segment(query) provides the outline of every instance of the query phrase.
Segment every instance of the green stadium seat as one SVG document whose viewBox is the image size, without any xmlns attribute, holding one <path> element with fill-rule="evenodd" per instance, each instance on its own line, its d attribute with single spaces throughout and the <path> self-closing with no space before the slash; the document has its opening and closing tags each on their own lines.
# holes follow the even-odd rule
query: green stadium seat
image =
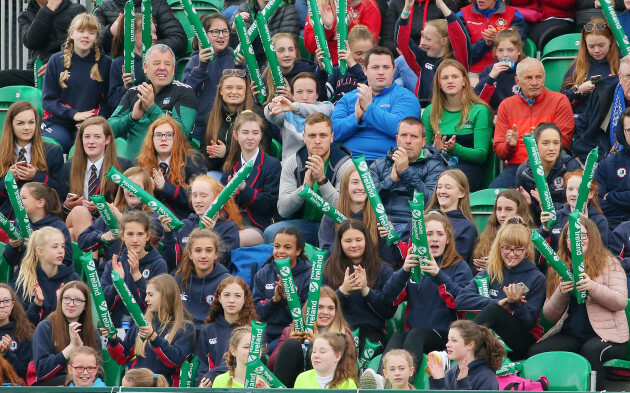
<svg viewBox="0 0 630 393">
<path fill-rule="evenodd" d="M 282 145 L 276 139 L 272 139 L 271 142 L 271 150 L 270 155 L 279 160 L 283 159 L 282 158 Z"/>
<path fill-rule="evenodd" d="M 75 148 L 73 144 L 69 151 L 68 156 L 68 160 L 72 158 L 74 153 Z"/>
<path fill-rule="evenodd" d="M 42 93 L 40 89 L 29 86 L 7 86 L 9 87 L 0 88 L 0 134 L 3 126 L 7 111 L 12 104 L 18 101 L 26 100 L 34 106 L 38 112 L 40 119 L 43 117 L 42 98 Z"/>
<path fill-rule="evenodd" d="M 0 283 L 8 283 L 12 280 L 14 272 L 13 267 L 8 264 L 5 259 L 2 255 L 7 244 L 0 242 Z"/>
<path fill-rule="evenodd" d="M 190 57 L 181 57 L 183 58 L 179 58 L 176 62 L 176 66 L 175 77 L 180 83 L 182 80 L 184 70 L 187 64 L 190 59 Z"/>
<path fill-rule="evenodd" d="M 315 252 L 317 248 L 314 246 L 308 243 L 305 243 L 305 248 L 304 253 L 310 262 L 311 261 L 315 258 Z"/>
<path fill-rule="evenodd" d="M 395 314 L 392 318 L 388 320 L 386 324 L 387 334 L 387 340 L 389 340 L 394 333 L 403 332 L 405 328 L 404 323 L 407 304 L 406 300 L 399 305 Z"/>
<path fill-rule="evenodd" d="M 524 361 L 522 370 L 520 376 L 527 379 L 536 380 L 543 376 L 547 377 L 550 391 L 591 391 L 591 367 L 588 361 L 581 355 L 570 352 L 546 352 L 531 357 Z"/>
<path fill-rule="evenodd" d="M 546 76 L 545 79 L 545 87 L 549 90 L 559 92 L 561 88 L 564 77 L 574 57 L 552 57 L 541 59 L 544 67 Z"/>
<path fill-rule="evenodd" d="M 73 251 L 72 258 L 75 270 L 82 280 L 85 280 L 86 276 L 84 272 L 82 262 L 80 258 L 85 254 L 85 252 L 79 248 L 77 243 L 73 241 L 72 244 L 72 249 Z"/>
<path fill-rule="evenodd" d="M 366 369 L 371 369 L 376 372 L 378 372 L 378 369 L 383 355 L 381 354 L 376 356 L 369 361 Z"/>
<path fill-rule="evenodd" d="M 483 231 L 487 225 L 488 221 L 494 207 L 498 194 L 504 190 L 502 189 L 484 189 L 470 194 L 470 202 L 473 219 L 477 227 L 479 233 L 483 232 Z"/>
<path fill-rule="evenodd" d="M 224 9 L 225 0 L 192 0 L 192 4 L 199 13 L 204 13 L 203 10 L 208 9 L 215 9 L 217 13 L 220 12 Z"/>
<path fill-rule="evenodd" d="M 195 35 L 194 30 L 192 26 L 188 20 L 187 15 L 181 7 L 177 7 L 171 6 L 172 10 L 175 15 L 180 22 L 185 32 L 188 39 L 188 47 L 185 55 L 183 56 L 189 57 L 193 51 L 192 46 L 192 42 Z"/>
<path fill-rule="evenodd" d="M 303 59 L 307 60 L 314 61 L 314 55 L 307 51 L 304 44 L 304 37 L 299 35 L 299 39 L 298 44 L 301 57 Z"/>
<path fill-rule="evenodd" d="M 124 375 L 125 367 L 124 365 L 118 365 L 116 361 L 112 358 L 107 349 L 103 349 L 103 365 L 105 376 L 105 383 L 109 386 L 120 386 Z"/>
<path fill-rule="evenodd" d="M 627 345 L 626 352 L 624 359 L 613 359 L 608 361 L 603 364 L 608 369 L 619 370 L 623 370 L 625 374 L 630 373 L 630 340 Z M 630 321 L 630 298 L 628 304 L 625 309 L 626 316 L 628 321 Z"/>
<path fill-rule="evenodd" d="M 580 45 L 581 33 L 573 33 L 571 34 L 567 34 L 556 37 L 549 41 L 542 49 L 541 58 L 552 57 L 576 57 Z"/>
<path fill-rule="evenodd" d="M 42 139 L 45 142 L 57 145 L 61 147 L 61 144 L 59 142 L 52 138 L 43 136 Z"/>
<path fill-rule="evenodd" d="M 532 40 L 528 38 L 525 43 L 525 45 L 523 49 L 524 53 L 527 57 L 537 58 L 537 48 L 535 44 Z"/>
<path fill-rule="evenodd" d="M 192 138 L 191 137 L 190 143 L 191 147 L 196 150 L 199 150 L 201 147 L 201 143 L 198 139 Z"/>
<path fill-rule="evenodd" d="M 486 169 L 484 182 L 481 186 L 486 187 L 498 176 L 501 171 L 501 162 L 496 154 L 492 148 L 492 143 L 491 143 L 484 166 Z"/>
</svg>

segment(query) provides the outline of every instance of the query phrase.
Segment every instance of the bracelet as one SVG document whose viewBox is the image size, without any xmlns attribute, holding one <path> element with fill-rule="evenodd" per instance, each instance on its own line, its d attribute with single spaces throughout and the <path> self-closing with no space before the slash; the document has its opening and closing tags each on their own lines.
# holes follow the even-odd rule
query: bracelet
<svg viewBox="0 0 630 393">
<path fill-rule="evenodd" d="M 409 18 L 410 14 L 410 12 L 404 11 L 402 11 L 401 16 L 403 18 Z"/>
</svg>

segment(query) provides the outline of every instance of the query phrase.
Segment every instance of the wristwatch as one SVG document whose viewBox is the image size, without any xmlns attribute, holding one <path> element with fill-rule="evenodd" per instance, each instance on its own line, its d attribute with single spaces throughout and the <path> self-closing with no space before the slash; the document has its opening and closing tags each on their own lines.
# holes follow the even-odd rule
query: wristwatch
<svg viewBox="0 0 630 393">
<path fill-rule="evenodd" d="M 319 187 L 321 187 L 325 185 L 329 182 L 329 178 L 328 180 L 325 176 L 324 179 L 321 181 L 317 181 L 318 188 Z"/>
</svg>

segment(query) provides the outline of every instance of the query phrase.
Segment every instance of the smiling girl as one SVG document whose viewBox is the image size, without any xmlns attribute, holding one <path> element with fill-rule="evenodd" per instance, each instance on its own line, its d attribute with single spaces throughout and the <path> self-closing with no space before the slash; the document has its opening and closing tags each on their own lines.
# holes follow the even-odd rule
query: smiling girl
<svg viewBox="0 0 630 393">
<path fill-rule="evenodd" d="M 311 362 L 314 369 L 302 373 L 296 378 L 294 389 L 357 389 L 358 381 L 357 377 L 356 354 L 355 346 L 351 335 L 335 332 L 326 332 L 317 336 L 312 344 Z"/>
<path fill-rule="evenodd" d="M 108 386 L 98 377 L 98 373 L 103 373 L 102 367 L 99 364 L 100 355 L 92 348 L 87 346 L 81 346 L 73 351 L 68 362 L 68 375 L 66 379 L 66 386 L 75 387 L 103 387 Z"/>
<path fill-rule="evenodd" d="M 23 303 L 30 321 L 36 325 L 55 309 L 57 302 L 57 291 L 64 283 L 80 279 L 74 268 L 64 264 L 65 246 L 65 240 L 63 234 L 58 230 L 52 227 L 45 227 L 33 232 L 29 240 L 25 256 L 19 270 L 15 285 L 17 295 Z"/>
<path fill-rule="evenodd" d="M 200 362 L 196 378 L 198 387 L 211 387 L 215 378 L 220 374 L 228 370 L 226 363 L 225 355 L 229 350 L 230 337 L 235 329 L 244 326 L 249 326 L 252 320 L 257 320 L 257 315 L 255 309 L 251 291 L 243 278 L 230 276 L 222 280 L 217 288 L 209 314 L 199 335 L 197 350 L 197 355 Z"/>
<path fill-rule="evenodd" d="M 50 386 L 58 386 L 64 383 L 67 373 L 67 365 L 71 355 L 78 347 L 89 346 L 100 354 L 101 350 L 100 338 L 93 322 L 90 298 L 90 292 L 86 284 L 81 281 L 72 281 L 67 283 L 59 290 L 59 294 L 56 298 L 56 309 L 47 318 L 37 325 L 33 339 L 33 361 L 29 366 L 27 381 L 29 385 Z"/>
<path fill-rule="evenodd" d="M 32 359 L 32 340 L 35 327 L 28 319 L 20 300 L 16 295 L 14 291 L 8 284 L 0 283 L 0 353 L 13 369 L 20 378 L 25 379 L 28 365 Z"/>
<path fill-rule="evenodd" d="M 167 272 L 167 265 L 159 252 L 148 243 L 151 223 L 149 216 L 145 212 L 132 210 L 123 215 L 119 224 L 120 236 L 124 245 L 118 255 L 114 254 L 111 260 L 106 263 L 104 271 L 101 277 L 101 285 L 107 302 L 114 326 L 121 327 L 123 316 L 129 316 L 128 311 L 120 299 L 112 281 L 112 271 L 117 272 L 124 280 L 141 309 L 148 307 L 144 302 L 148 281 L 153 277 Z"/>
<path fill-rule="evenodd" d="M 42 93 L 42 103 L 45 113 L 42 129 L 44 135 L 53 138 L 62 146 L 64 153 L 68 153 L 73 143 L 77 124 L 97 114 L 107 117 L 112 113 L 107 100 L 111 59 L 103 54 L 97 43 L 99 36 L 100 26 L 97 17 L 83 13 L 76 16 L 72 21 L 68 30 L 68 36 L 63 52 L 54 54 L 48 62 Z"/>
<path fill-rule="evenodd" d="M 284 328 L 291 323 L 292 319 L 278 267 L 274 260 L 281 260 L 288 257 L 290 266 L 300 303 L 302 305 L 306 302 L 308 294 L 311 269 L 311 265 L 304 253 L 305 242 L 301 231 L 294 227 L 285 227 L 276 232 L 273 244 L 273 254 L 255 275 L 253 296 L 257 313 L 261 320 L 267 323 L 265 334 L 269 352 L 273 352 Z"/>
<path fill-rule="evenodd" d="M 478 235 L 476 227 L 472 220 L 472 214 L 470 209 L 470 205 L 468 180 L 465 174 L 456 168 L 443 171 L 439 178 L 434 192 L 427 206 L 427 210 L 436 209 L 441 210 L 449 219 L 454 230 L 457 253 L 467 262 L 471 259 L 473 248 Z"/>
<path fill-rule="evenodd" d="M 108 340 L 108 350 L 113 359 L 121 366 L 135 358 L 132 368 L 137 368 L 145 367 L 157 374 L 162 374 L 167 380 L 170 386 L 178 386 L 179 382 L 180 367 L 193 349 L 195 332 L 194 326 L 189 320 L 189 316 L 182 303 L 177 283 L 173 277 L 167 274 L 160 274 L 147 282 L 145 302 L 147 307 L 144 315 L 149 325 L 141 327 L 133 325 L 122 340 L 116 335 Z"/>
<path fill-rule="evenodd" d="M 426 234 L 429 246 L 430 260 L 423 260 L 424 265 L 420 265 L 419 255 L 408 252 L 411 244 L 399 243 L 399 248 L 405 258 L 402 268 L 393 274 L 385 286 L 384 295 L 399 303 L 407 299 L 407 310 L 405 318 L 405 325 L 409 330 L 394 334 L 387 343 L 386 351 L 401 348 L 410 352 L 416 361 L 412 368 L 418 368 L 423 354 L 433 350 L 441 349 L 446 343 L 449 323 L 457 319 L 454 307 L 455 298 L 460 291 L 473 278 L 467 263 L 457 254 L 453 229 L 448 218 L 443 213 L 436 211 L 429 211 L 425 216 Z M 429 275 L 416 283 L 410 277 L 410 268 L 419 266 L 421 270 Z"/>
<path fill-rule="evenodd" d="M 220 247 L 220 239 L 215 233 L 206 228 L 196 228 L 190 233 L 188 242 L 184 250 L 182 260 L 174 274 L 176 280 L 180 288 L 180 292 L 184 305 L 193 318 L 196 330 L 200 329 L 210 310 L 216 289 L 223 279 L 230 276 L 229 271 L 222 265 L 216 263 Z"/>
<path fill-rule="evenodd" d="M 225 354 L 225 363 L 227 368 L 226 372 L 217 376 L 214 381 L 213 388 L 244 388 L 246 373 L 246 364 L 248 360 L 249 348 L 251 340 L 251 327 L 247 326 L 242 326 L 234 329 L 229 340 L 228 350 Z M 267 387 L 265 383 L 258 376 L 255 388 L 262 388 Z"/>
</svg>

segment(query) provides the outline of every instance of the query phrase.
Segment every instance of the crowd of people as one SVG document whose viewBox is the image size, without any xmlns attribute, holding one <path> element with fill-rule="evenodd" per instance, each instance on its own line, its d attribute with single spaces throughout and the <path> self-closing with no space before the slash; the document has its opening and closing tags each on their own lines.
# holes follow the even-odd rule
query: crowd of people
<svg viewBox="0 0 630 393">
<path fill-rule="evenodd" d="M 596 389 L 606 389 L 605 361 L 625 356 L 630 333 L 625 313 L 630 282 L 630 197 L 630 56 L 622 56 L 598 1 L 475 0 L 468 4 L 450 0 L 354 0 L 348 3 L 348 41 L 338 47 L 336 1 L 317 1 L 321 21 L 312 20 L 305 0 L 284 3 L 266 18 L 283 85 L 266 61 L 273 56 L 258 36 L 251 43 L 256 64 L 247 63 L 238 48 L 235 17 L 250 27 L 269 0 L 226 1 L 222 12 L 199 17 L 211 46 L 204 49 L 195 37 L 190 54 L 187 35 L 166 0 L 152 0 L 151 45 L 148 49 L 140 12 L 125 16 L 125 0 L 103 0 L 91 15 L 71 0 L 30 0 L 18 20 L 23 43 L 29 50 L 28 70 L 0 70 L 0 86 L 33 85 L 33 75 L 43 76 L 42 103 L 17 101 L 7 111 L 0 140 L 0 211 L 20 232 L 31 227 L 28 238 L 0 230 L 12 279 L 0 285 L 0 376 L 13 385 L 105 386 L 102 354 L 127 367 L 122 386 L 179 387 L 181 366 L 194 355 L 199 360 L 196 387 L 244 387 L 254 321 L 265 322 L 263 362 L 286 387 L 354 389 L 360 386 L 411 389 L 426 353 L 431 389 L 498 390 L 497 370 L 507 357 L 518 361 L 548 351 L 570 351 L 584 356 L 597 373 Z M 575 210 L 587 156 L 596 147 L 598 163 L 580 222 L 585 271 L 573 282 L 562 278 L 534 248 L 530 235 L 537 230 L 570 270 L 574 268 L 568 216 Z M 540 61 L 524 54 L 525 39 L 531 39 L 540 51 L 552 38 L 575 31 L 576 22 L 581 33 L 579 52 L 564 76 L 559 93 L 545 88 L 545 69 Z M 312 267 L 307 251 L 318 246 L 325 254 L 314 333 L 295 327 L 287 295 L 294 291 L 306 313 Z M 92 292 L 74 265 L 78 251 L 92 257 L 115 330 L 93 323 Z M 496 188 L 496 199 L 486 227 L 476 227 L 471 211 L 471 192 Z M 413 200 L 422 204 L 429 254 L 421 259 L 415 250 Z M 255 249 L 263 258 L 251 281 L 233 261 L 233 255 Z M 115 283 L 121 277 L 148 323 L 136 326 Z M 205 213 L 246 165 L 252 169 L 213 217 Z M 377 372 L 357 369 L 357 357 L 372 346 L 383 356 Z M 135 21 L 134 68 L 125 63 L 125 17 Z M 303 197 L 306 188 L 347 218 L 339 223 Z M 404 331 L 387 336 L 387 323 L 405 301 Z M 276 261 L 288 259 L 295 288 L 285 288 Z M 540 157 L 540 169 L 531 163 L 523 137 L 532 134 Z M 556 215 L 547 207 L 537 176 L 544 176 Z M 630 33 L 630 12 L 617 3 L 621 25 Z M 103 198 L 112 217 L 104 217 L 94 198 Z M 160 214 L 147 196 L 161 202 L 172 214 Z M 252 67 L 261 67 L 262 83 L 252 82 Z M 328 51 L 319 39 L 316 23 L 322 23 Z M 125 175 L 126 187 L 113 180 L 112 171 Z M 502 160 L 502 171 L 494 177 L 494 160 Z M 541 317 L 556 326 L 543 331 Z M 588 292 L 585 302 L 578 301 L 577 291 Z M 391 228 L 378 219 L 384 210 Z M 302 48 L 315 60 L 300 59 Z M 479 280 L 487 280 L 486 292 L 479 290 Z M 183 72 L 176 65 L 188 55 Z M 376 189 L 365 187 L 370 176 Z M 376 192 L 383 205 L 373 205 Z M 388 239 L 394 230 L 401 240 Z"/>
</svg>

